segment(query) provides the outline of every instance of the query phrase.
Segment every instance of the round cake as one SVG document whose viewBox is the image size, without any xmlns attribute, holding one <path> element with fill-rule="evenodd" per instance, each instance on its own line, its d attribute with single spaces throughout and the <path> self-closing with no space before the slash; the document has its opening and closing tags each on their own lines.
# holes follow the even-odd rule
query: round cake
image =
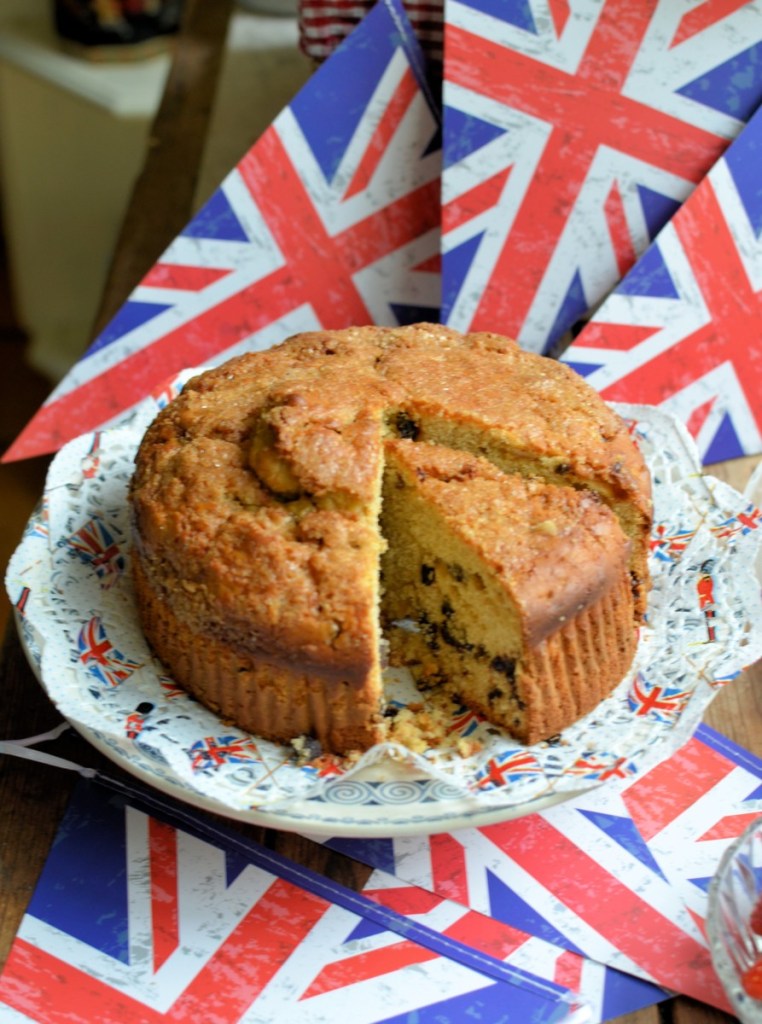
<svg viewBox="0 0 762 1024">
<path fill-rule="evenodd" d="M 130 491 L 137 605 L 147 639 L 176 682 L 224 718 L 261 737 L 287 743 L 311 736 L 328 752 L 347 753 L 406 735 L 385 699 L 382 675 L 385 662 L 407 666 L 422 688 L 441 690 L 529 744 L 551 736 L 593 708 L 621 680 L 632 660 L 648 591 L 647 555 L 651 521 L 650 475 L 626 425 L 577 374 L 559 362 L 526 352 L 511 340 L 487 332 L 464 335 L 436 324 L 401 328 L 366 327 L 300 334 L 269 350 L 243 355 L 194 378 L 148 429 L 138 452 Z"/>
</svg>

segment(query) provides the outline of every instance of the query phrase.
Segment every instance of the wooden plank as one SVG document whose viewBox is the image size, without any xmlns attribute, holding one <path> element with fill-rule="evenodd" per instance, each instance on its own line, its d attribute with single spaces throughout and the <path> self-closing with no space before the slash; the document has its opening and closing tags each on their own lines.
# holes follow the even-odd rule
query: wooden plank
<svg viewBox="0 0 762 1024">
<path fill-rule="evenodd" d="M 705 716 L 706 723 L 758 756 L 762 757 L 762 661 L 758 661 L 739 678 L 723 689 L 711 704 Z M 723 480 L 742 493 L 756 465 L 762 461 L 758 455 L 728 461 L 706 469 L 707 474 Z"/>
<path fill-rule="evenodd" d="M 611 1019 L 609 1024 L 668 1024 L 669 1017 L 665 1017 L 663 1013 L 665 1005 L 661 1003 L 661 1011 L 659 1005 L 649 1007 Z"/>
<path fill-rule="evenodd" d="M 4 963 L 47 856 L 74 781 L 66 772 L 53 768 L 44 769 L 28 761 L 5 755 L 0 758 L 0 964 Z M 3 711 L 0 720 L 0 740 L 14 740 L 48 731 L 63 720 L 32 675 L 19 643 L 14 621 L 10 620 L 1 657 L 2 670 Z"/>
<path fill-rule="evenodd" d="M 669 1024 L 733 1024 L 737 1021 L 736 1017 L 711 1007 L 686 998 L 681 998 L 672 1004 L 672 1016 Z"/>
</svg>

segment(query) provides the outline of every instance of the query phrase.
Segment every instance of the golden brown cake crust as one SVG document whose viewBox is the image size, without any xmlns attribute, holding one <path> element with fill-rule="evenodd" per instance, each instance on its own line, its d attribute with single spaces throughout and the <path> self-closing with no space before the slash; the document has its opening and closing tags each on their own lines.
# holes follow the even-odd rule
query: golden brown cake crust
<svg viewBox="0 0 762 1024">
<path fill-rule="evenodd" d="M 152 634 L 145 607 L 164 607 L 189 644 L 217 644 L 253 665 L 260 663 L 305 680 L 302 691 L 289 691 L 295 703 L 317 686 L 348 688 L 369 707 L 380 706 L 378 561 L 384 542 L 377 529 L 385 443 L 397 436 L 470 447 L 483 435 L 495 452 L 515 451 L 520 472 L 537 470 L 560 484 L 594 485 L 611 501 L 632 510 L 638 533 L 637 573 L 645 580 L 644 546 L 650 520 L 650 482 L 645 466 L 624 425 L 579 377 L 560 363 L 524 352 L 513 342 L 492 334 L 465 335 L 437 325 L 422 324 L 407 328 L 368 327 L 300 334 L 272 349 L 240 356 L 195 378 L 150 426 L 140 447 L 130 493 L 144 622 L 158 654 L 173 668 L 166 641 Z M 304 714 L 273 724 L 264 711 L 246 727 L 275 739 L 303 729 Z M 542 615 L 539 590 L 527 607 L 528 636 L 539 636 L 556 613 L 553 601 Z M 336 719 L 328 732 L 315 721 L 311 729 L 333 750 L 349 750 Z M 193 670 L 182 683 L 211 705 L 201 670 Z M 234 699 L 221 712 L 232 716 Z"/>
<path fill-rule="evenodd" d="M 324 678 L 300 667 L 274 662 L 239 651 L 227 642 L 207 635 L 199 643 L 199 636 L 174 614 L 171 603 L 156 593 L 137 562 L 134 573 L 136 596 L 147 639 L 172 670 L 174 681 L 196 696 L 203 704 L 243 729 L 277 742 L 286 743 L 302 735 L 318 736 L 325 750 L 344 752 L 367 749 L 384 738 L 374 687 L 352 686 L 341 680 L 332 680 L 329 687 L 324 686 Z"/>
</svg>

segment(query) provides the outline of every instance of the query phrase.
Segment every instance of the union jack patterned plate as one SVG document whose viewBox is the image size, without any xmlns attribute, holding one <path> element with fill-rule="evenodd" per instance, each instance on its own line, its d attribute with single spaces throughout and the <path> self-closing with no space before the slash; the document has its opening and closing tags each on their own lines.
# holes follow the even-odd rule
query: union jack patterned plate
<svg viewBox="0 0 762 1024">
<path fill-rule="evenodd" d="M 451 732 L 481 742 L 480 752 L 464 758 L 440 748 L 417 755 L 392 744 L 378 745 L 353 764 L 324 757 L 314 764 L 297 765 L 292 748 L 269 743 L 224 723 L 185 694 L 150 655 L 136 617 L 129 570 L 130 546 L 126 496 L 135 450 L 147 424 L 194 370 L 148 401 L 120 428 L 83 436 L 67 445 L 54 460 L 41 504 L 9 566 L 6 585 L 17 612 L 23 642 L 47 692 L 64 716 L 112 759 L 155 786 L 191 803 L 234 817 L 296 831 L 355 836 L 435 832 L 522 815 L 612 779 L 627 778 L 667 756 L 690 736 L 715 693 L 762 654 L 762 601 L 753 568 L 762 532 L 760 511 L 722 482 L 701 475 L 691 437 L 669 414 L 648 407 L 618 406 L 650 464 L 655 494 L 655 525 L 652 540 L 653 591 L 635 665 L 613 694 L 593 712 L 550 741 L 525 748 L 463 707 L 453 714 Z M 398 670 L 387 679 L 392 698 L 403 704 L 420 696 L 405 673 Z"/>
</svg>

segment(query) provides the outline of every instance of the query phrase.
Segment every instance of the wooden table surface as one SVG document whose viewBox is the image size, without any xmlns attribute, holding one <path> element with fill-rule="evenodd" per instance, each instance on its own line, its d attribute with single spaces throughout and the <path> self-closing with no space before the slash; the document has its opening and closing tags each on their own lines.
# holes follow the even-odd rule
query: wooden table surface
<svg viewBox="0 0 762 1024">
<path fill-rule="evenodd" d="M 167 86 L 152 131 L 148 155 L 124 221 L 93 335 L 103 327 L 125 300 L 133 287 L 192 216 L 196 181 L 222 58 L 232 0 L 218 0 L 213 4 L 188 0 L 183 24 Z M 4 962 L 43 866 L 77 776 L 59 768 L 6 756 L 0 758 L 0 965 Z M 31 672 L 11 622 L 0 655 L 0 741 L 45 733 L 62 720 Z M 722 691 L 710 707 L 705 721 L 728 737 L 762 758 L 762 661 Z M 234 823 L 258 842 L 353 888 L 360 888 L 371 869 L 296 835 Z M 735 1018 L 682 997 L 616 1019 L 622 1024 L 721 1024 Z M 42 749 L 81 764 L 101 769 L 107 775 L 126 778 L 116 766 L 105 759 L 71 729 Z M 742 459 L 712 467 L 712 471 L 742 491 L 758 459 Z"/>
</svg>

